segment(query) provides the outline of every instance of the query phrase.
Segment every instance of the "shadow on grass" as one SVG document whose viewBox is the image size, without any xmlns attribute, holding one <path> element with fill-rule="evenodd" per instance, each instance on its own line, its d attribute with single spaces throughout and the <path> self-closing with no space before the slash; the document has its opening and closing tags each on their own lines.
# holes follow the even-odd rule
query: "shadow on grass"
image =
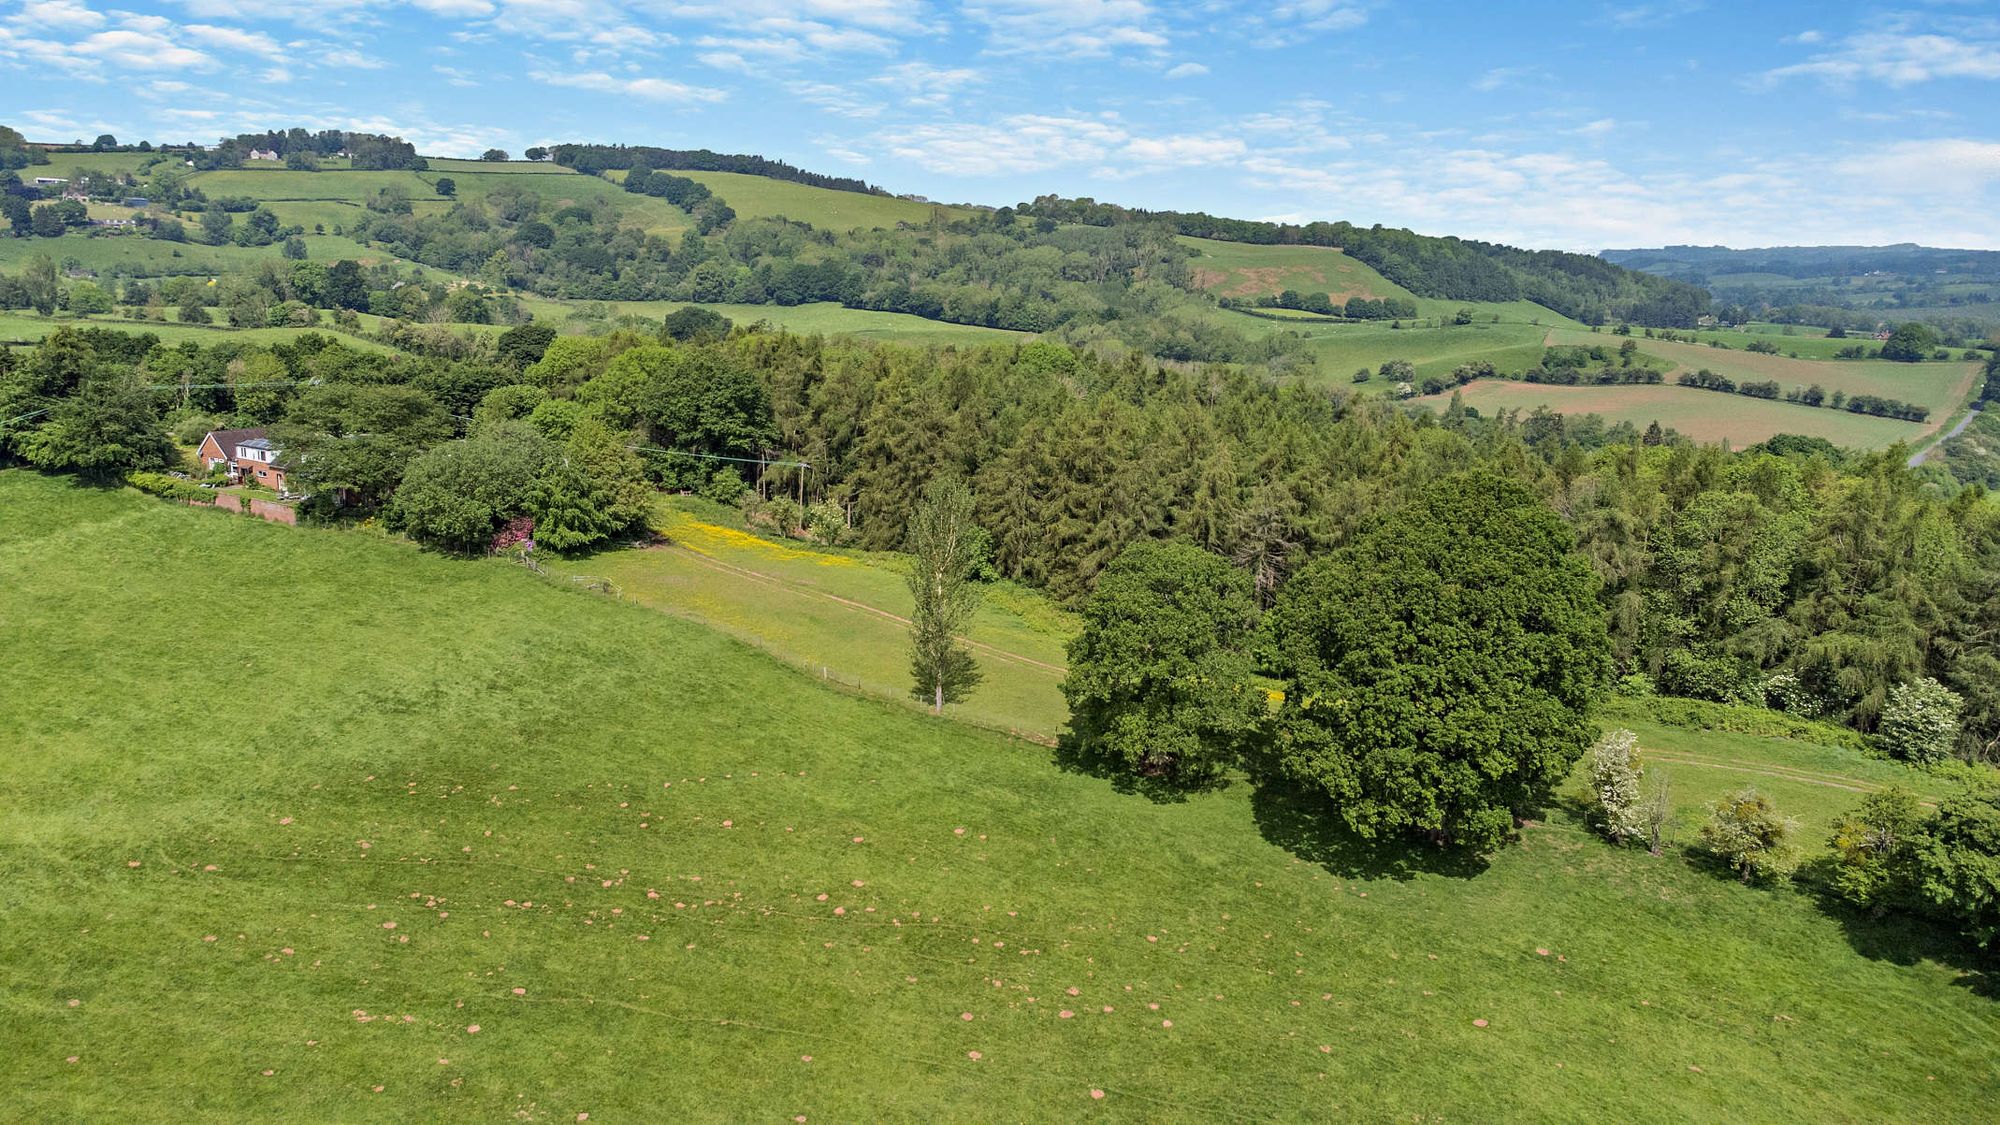
<svg viewBox="0 0 2000 1125">
<path fill-rule="evenodd" d="M 1259 832 L 1269 842 L 1336 875 L 1349 878 L 1382 878 L 1405 880 L 1424 874 L 1468 879 L 1482 874 L 1489 866 L 1488 858 L 1464 849 L 1436 845 L 1401 835 L 1372 840 L 1356 835 L 1322 796 L 1315 796 L 1281 781 L 1260 782 L 1250 803 Z"/>
<path fill-rule="evenodd" d="M 1863 957 L 1907 967 L 1928 959 L 1957 971 L 1954 984 L 1985 998 L 2000 1001 L 2000 949 L 1984 952 L 1964 936 L 1933 920 L 1894 910 L 1878 913 L 1854 906 L 1821 883 L 1801 888 L 1815 899 L 1818 908 L 1839 924 L 1851 947 Z"/>
<path fill-rule="evenodd" d="M 1051 761 L 1058 769 L 1107 781 L 1116 792 L 1140 796 L 1159 804 L 1183 804 L 1193 796 L 1225 790 L 1232 782 L 1225 776 L 1200 785 L 1188 785 L 1168 776 L 1150 776 L 1136 775 L 1121 763 L 1081 747 L 1066 733 L 1051 751 Z"/>
</svg>

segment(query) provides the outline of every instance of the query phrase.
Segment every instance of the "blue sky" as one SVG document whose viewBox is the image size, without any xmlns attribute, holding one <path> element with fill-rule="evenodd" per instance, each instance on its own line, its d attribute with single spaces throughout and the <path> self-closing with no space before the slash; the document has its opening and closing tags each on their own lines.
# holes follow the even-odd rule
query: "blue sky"
<svg viewBox="0 0 2000 1125">
<path fill-rule="evenodd" d="M 186 0 L 121 4 L 90 0 L 0 0 L 0 118 L 36 139 L 194 139 L 291 124 L 398 132 L 432 155 L 588 139 L 753 152 L 939 199 L 1001 204 L 1049 192 L 1255 218 L 1343 219 L 1570 250 L 1685 242 L 1751 245 L 1896 241 L 2000 249 L 2000 1 L 1898 5 L 1761 2 L 1391 4 L 1354 0 L 967 0 Z"/>
</svg>

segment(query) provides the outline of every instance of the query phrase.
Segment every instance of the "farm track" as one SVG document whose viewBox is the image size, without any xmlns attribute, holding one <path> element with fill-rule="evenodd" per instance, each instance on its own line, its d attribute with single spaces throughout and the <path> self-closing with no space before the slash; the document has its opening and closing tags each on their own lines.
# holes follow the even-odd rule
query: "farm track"
<svg viewBox="0 0 2000 1125">
<path fill-rule="evenodd" d="M 1770 767 L 1749 767 L 1683 753 L 1647 752 L 1645 756 L 1650 761 L 1743 773 L 1779 780 L 1801 783 L 1865 794 L 1879 792 L 1888 787 L 1868 783 L 1840 775 L 1780 766 Z M 1926 807 L 1936 807 L 1933 802 L 1920 802 Z"/>
</svg>

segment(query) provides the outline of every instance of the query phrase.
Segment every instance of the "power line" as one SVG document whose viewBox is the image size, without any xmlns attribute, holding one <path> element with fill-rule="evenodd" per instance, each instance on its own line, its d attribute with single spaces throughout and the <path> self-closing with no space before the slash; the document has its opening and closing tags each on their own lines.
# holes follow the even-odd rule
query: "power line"
<svg viewBox="0 0 2000 1125">
<path fill-rule="evenodd" d="M 54 408 L 48 407 L 12 418 L 0 420 L 0 426 L 7 426 L 51 412 Z"/>
<path fill-rule="evenodd" d="M 764 458 L 751 458 L 690 452 L 638 445 L 630 445 L 625 448 L 636 451 L 653 452 L 685 457 L 713 460 L 730 461 L 763 466 L 776 466 L 797 467 L 810 470 L 814 467 L 808 462 L 779 460 Z"/>
</svg>

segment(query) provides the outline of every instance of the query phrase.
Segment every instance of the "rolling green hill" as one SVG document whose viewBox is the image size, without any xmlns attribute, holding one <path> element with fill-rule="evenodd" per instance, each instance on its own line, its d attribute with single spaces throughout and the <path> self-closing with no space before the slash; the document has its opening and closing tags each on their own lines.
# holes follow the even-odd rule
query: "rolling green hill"
<svg viewBox="0 0 2000 1125">
<path fill-rule="evenodd" d="M 1154 804 L 1050 763 L 1045 750 L 839 693 L 705 629 L 494 563 L 451 562 L 364 534 L 292 529 L 11 471 L 0 475 L 0 672 L 12 689 L 0 736 L 20 750 L 0 763 L 0 866 L 9 894 L 0 1008 L 0 1071 L 22 1116 L 149 1117 L 153 1105 L 213 1118 L 343 1116 L 362 1106 L 394 1118 L 1033 1117 L 1061 1107 L 1121 1115 L 1556 1117 L 1584 1103 L 1615 1119 L 1652 1119 L 1668 1104 L 1734 1119 L 1950 1117 L 2000 1095 L 1984 1036 L 1938 1030 L 1984 1027 L 1992 1001 L 1919 932 L 1830 918 L 1800 896 L 1742 887 L 1676 860 L 1605 847 L 1562 811 L 1482 869 L 1374 852 L 1247 786 L 1182 804 Z M 282 637 L 282 643 L 203 658 L 200 637 Z M 1710 754 L 1758 753 L 1757 739 L 1698 739 Z"/>
</svg>

